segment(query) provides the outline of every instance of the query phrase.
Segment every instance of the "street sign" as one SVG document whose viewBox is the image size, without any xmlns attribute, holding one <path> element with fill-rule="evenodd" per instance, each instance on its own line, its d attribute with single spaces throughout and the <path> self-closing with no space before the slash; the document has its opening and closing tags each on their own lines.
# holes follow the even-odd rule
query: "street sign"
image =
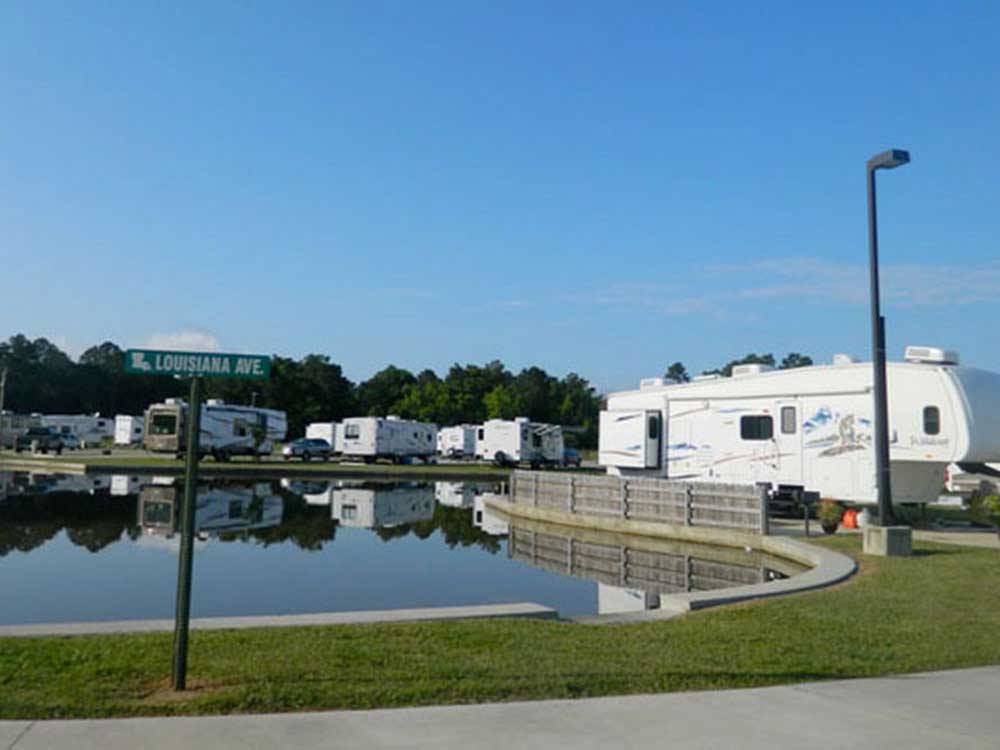
<svg viewBox="0 0 1000 750">
<path fill-rule="evenodd" d="M 172 375 L 182 377 L 212 377 L 252 379 L 267 379 L 270 375 L 270 357 L 264 355 L 234 354 L 207 352 L 187 352 L 135 349 L 128 349 L 125 354 L 125 371 L 131 374 Z"/>
<path fill-rule="evenodd" d="M 170 375 L 191 378 L 190 393 L 186 416 L 187 444 L 180 552 L 178 559 L 178 580 L 175 609 L 175 621 L 172 672 L 172 684 L 175 690 L 185 690 L 186 678 L 193 558 L 193 545 L 198 469 L 202 390 L 202 377 L 224 378 L 267 379 L 270 375 L 270 358 L 262 355 L 251 355 L 130 349 L 125 352 L 124 370 L 131 374 Z"/>
</svg>

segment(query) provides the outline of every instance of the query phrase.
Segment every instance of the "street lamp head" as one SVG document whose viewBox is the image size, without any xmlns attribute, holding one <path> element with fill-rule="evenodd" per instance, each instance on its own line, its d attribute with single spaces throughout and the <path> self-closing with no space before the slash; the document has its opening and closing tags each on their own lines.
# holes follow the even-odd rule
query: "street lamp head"
<svg viewBox="0 0 1000 750">
<path fill-rule="evenodd" d="M 909 152 L 905 150 L 897 149 L 891 149 L 874 156 L 866 163 L 869 170 L 882 169 L 891 169 L 909 163 L 910 159 Z"/>
</svg>

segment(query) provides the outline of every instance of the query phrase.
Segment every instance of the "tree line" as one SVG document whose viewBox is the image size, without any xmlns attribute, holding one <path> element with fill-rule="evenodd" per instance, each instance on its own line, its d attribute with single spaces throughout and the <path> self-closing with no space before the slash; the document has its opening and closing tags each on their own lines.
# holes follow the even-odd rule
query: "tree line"
<svg viewBox="0 0 1000 750">
<path fill-rule="evenodd" d="M 809 366 L 815 364 L 810 356 L 790 351 L 777 366 L 775 356 L 771 353 L 762 354 L 750 353 L 741 358 L 732 360 L 717 368 L 703 371 L 702 375 L 721 375 L 727 377 L 731 376 L 734 366 L 746 364 L 760 364 L 779 369 L 790 369 Z M 664 375 L 666 379 L 681 383 L 690 381 L 691 377 L 683 363 L 677 360 L 667 367 Z"/>
<path fill-rule="evenodd" d="M 357 385 L 344 376 L 341 366 L 325 355 L 310 354 L 298 359 L 274 356 L 269 381 L 206 379 L 206 398 L 219 398 L 234 404 L 254 404 L 287 412 L 290 436 L 302 435 L 308 422 L 340 420 L 351 416 L 392 414 L 444 425 L 481 422 L 487 419 L 526 416 L 535 421 L 557 423 L 572 427 L 567 442 L 582 447 L 596 447 L 598 415 L 602 400 L 587 380 L 573 373 L 560 379 L 535 366 L 514 374 L 498 360 L 481 365 L 453 365 L 443 378 L 430 369 L 416 373 L 390 365 Z M 142 414 L 149 405 L 171 397 L 186 397 L 187 383 L 170 377 L 126 374 L 123 370 L 123 349 L 109 341 L 85 350 L 77 362 L 44 337 L 33 340 L 19 334 L 0 344 L 0 367 L 8 370 L 4 408 L 16 412 L 63 413 Z"/>
</svg>

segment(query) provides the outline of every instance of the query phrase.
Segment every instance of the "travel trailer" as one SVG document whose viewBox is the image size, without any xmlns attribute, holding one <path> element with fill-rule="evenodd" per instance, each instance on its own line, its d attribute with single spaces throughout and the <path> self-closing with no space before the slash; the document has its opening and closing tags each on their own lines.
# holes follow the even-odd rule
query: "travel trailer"
<svg viewBox="0 0 1000 750">
<path fill-rule="evenodd" d="M 473 483 L 467 482 L 451 482 L 437 481 L 435 485 L 435 499 L 438 505 L 462 509 L 469 509 L 473 507 L 475 498 L 480 492 L 479 488 Z"/>
<path fill-rule="evenodd" d="M 373 483 L 367 483 L 360 486 L 342 486 L 333 488 L 331 494 L 331 516 L 345 527 L 366 528 L 391 527 L 433 519 L 435 503 L 434 490 L 431 485 L 413 483 L 380 485 Z"/>
<path fill-rule="evenodd" d="M 855 504 L 877 503 L 873 439 L 872 365 L 838 354 L 832 364 L 775 371 L 758 364 L 734 366 L 731 377 L 703 376 L 681 385 L 657 379 L 643 380 L 638 390 L 611 394 L 600 417 L 599 462 L 615 475 L 769 484 L 780 499 L 798 501 L 804 491 Z M 934 348 L 907 346 L 904 361 L 887 364 L 891 486 L 895 503 L 925 503 L 934 501 L 943 487 L 946 466 L 953 461 L 967 468 L 1000 459 L 1000 374 L 959 366 L 958 354 Z"/>
<path fill-rule="evenodd" d="M 373 417 L 358 417 L 345 419 L 342 423 L 342 454 L 347 458 L 362 459 L 368 463 L 384 458 L 399 463 L 411 458 L 419 458 L 426 463 L 436 454 L 437 425 L 399 419 L 393 415 L 385 418 Z"/>
<path fill-rule="evenodd" d="M 235 455 L 271 454 L 275 442 L 285 439 L 287 422 L 285 412 L 257 407 L 229 405 L 220 400 L 210 399 L 202 406 L 199 445 L 201 455 L 211 454 L 216 460 L 224 461 Z M 151 405 L 145 413 L 145 447 L 151 451 L 182 454 L 186 448 L 187 403 L 180 399 L 167 399 L 164 403 Z"/>
<path fill-rule="evenodd" d="M 476 444 L 477 426 L 466 424 L 442 428 L 438 431 L 437 442 L 437 453 L 442 456 L 453 458 L 474 458 L 476 451 Z"/>
<path fill-rule="evenodd" d="M 115 425 L 114 420 L 102 417 L 98 414 L 90 415 L 40 415 L 40 426 L 56 428 L 62 435 L 74 435 L 79 440 L 81 448 L 100 446 L 105 439 L 114 437 Z"/>
<path fill-rule="evenodd" d="M 145 431 L 145 422 L 144 417 L 140 416 L 122 415 L 116 415 L 114 423 L 114 445 L 121 446 L 137 445 L 142 443 Z"/>
<path fill-rule="evenodd" d="M 545 465 L 557 465 L 562 461 L 564 450 L 563 434 L 561 426 L 542 423 L 535 423 L 524 417 L 519 417 L 513 420 L 489 420 L 478 428 L 476 446 L 476 457 L 502 465 L 530 464 L 534 468 Z"/>
<path fill-rule="evenodd" d="M 340 438 L 341 426 L 339 422 L 317 422 L 306 425 L 305 439 L 321 439 L 326 441 L 330 446 L 333 453 L 342 452 L 343 442 Z"/>
</svg>

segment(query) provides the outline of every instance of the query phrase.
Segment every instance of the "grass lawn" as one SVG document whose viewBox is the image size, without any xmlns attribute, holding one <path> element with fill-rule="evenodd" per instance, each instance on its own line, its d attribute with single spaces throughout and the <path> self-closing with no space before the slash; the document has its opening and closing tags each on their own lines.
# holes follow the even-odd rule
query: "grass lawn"
<svg viewBox="0 0 1000 750">
<path fill-rule="evenodd" d="M 811 680 L 857 677 L 1000 663 L 1000 552 L 916 542 L 916 555 L 907 559 L 863 558 L 858 576 L 834 589 L 694 613 L 672 621 L 619 626 L 587 626 L 557 622 L 514 620 L 192 632 L 188 692 L 176 695 L 169 690 L 171 634 L 0 640 L 0 719 L 164 714 L 192 714 L 379 707 L 572 697 L 764 685 Z M 859 556 L 858 535 L 827 538 L 820 543 Z"/>
</svg>

